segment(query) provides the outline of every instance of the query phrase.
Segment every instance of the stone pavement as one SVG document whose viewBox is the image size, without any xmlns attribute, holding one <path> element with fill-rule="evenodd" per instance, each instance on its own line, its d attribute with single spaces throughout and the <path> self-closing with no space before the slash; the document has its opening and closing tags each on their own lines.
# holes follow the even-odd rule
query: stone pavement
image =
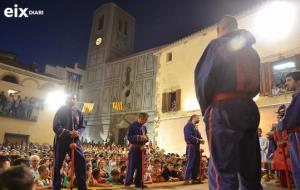
<svg viewBox="0 0 300 190">
<path fill-rule="evenodd" d="M 186 186 L 182 185 L 182 182 L 173 182 L 171 183 L 164 183 L 150 184 L 147 189 L 154 190 L 208 190 L 208 183 L 206 182 L 203 183 L 205 184 L 194 185 L 190 185 Z M 135 188 L 133 184 L 130 188 L 126 188 L 123 186 L 104 187 L 98 187 L 88 188 L 91 190 L 119 190 L 117 189 L 123 190 L 127 190 L 125 189 L 132 190 L 137 190 L 140 188 Z M 288 190 L 284 188 L 282 188 L 276 187 L 276 186 L 274 182 L 270 182 L 270 183 L 264 185 L 264 190 Z"/>
</svg>

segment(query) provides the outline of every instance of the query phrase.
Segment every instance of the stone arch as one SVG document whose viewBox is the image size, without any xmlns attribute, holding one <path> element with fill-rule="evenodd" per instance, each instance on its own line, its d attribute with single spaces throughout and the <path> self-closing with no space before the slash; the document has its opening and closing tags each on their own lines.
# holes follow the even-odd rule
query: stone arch
<svg viewBox="0 0 300 190">
<path fill-rule="evenodd" d="M 128 115 L 124 115 L 119 123 L 116 124 L 116 127 L 119 128 L 128 128 L 129 125 L 137 120 L 137 115 L 133 114 L 126 114 Z"/>
<path fill-rule="evenodd" d="M 35 79 L 30 78 L 26 78 L 21 81 L 21 85 L 26 86 L 32 87 L 37 89 L 41 87 L 40 86 L 39 82 Z"/>
<path fill-rule="evenodd" d="M 55 90 L 55 85 L 50 83 L 46 83 L 42 85 L 41 85 L 39 89 L 41 90 L 52 91 L 50 90 Z"/>
<path fill-rule="evenodd" d="M 118 144 L 125 144 L 126 140 L 126 136 L 127 130 L 129 125 L 137 120 L 137 115 L 135 114 L 128 114 L 124 115 L 120 115 L 118 119 L 114 125 L 114 127 L 110 129 L 110 131 L 112 134 L 113 141 Z"/>
<path fill-rule="evenodd" d="M 11 82 L 9 83 L 19 84 L 19 79 L 17 75 L 10 73 L 6 73 L 8 74 L 4 74 L 1 78 L 2 81 Z"/>
</svg>

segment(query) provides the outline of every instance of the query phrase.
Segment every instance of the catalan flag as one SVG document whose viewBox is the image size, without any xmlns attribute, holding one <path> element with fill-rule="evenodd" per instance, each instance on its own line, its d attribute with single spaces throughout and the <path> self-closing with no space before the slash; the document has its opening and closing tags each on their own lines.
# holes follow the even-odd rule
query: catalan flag
<svg viewBox="0 0 300 190">
<path fill-rule="evenodd" d="M 121 111 L 123 108 L 123 103 L 119 101 L 120 102 L 112 102 L 112 108 L 117 111 Z"/>
<path fill-rule="evenodd" d="M 94 105 L 94 103 L 84 103 L 82 110 L 82 112 L 87 113 L 91 113 L 93 109 Z"/>
</svg>

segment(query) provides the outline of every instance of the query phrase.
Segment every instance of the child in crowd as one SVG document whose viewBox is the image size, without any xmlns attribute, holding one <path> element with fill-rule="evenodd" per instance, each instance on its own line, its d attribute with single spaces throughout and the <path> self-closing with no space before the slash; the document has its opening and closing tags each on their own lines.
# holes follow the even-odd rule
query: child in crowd
<svg viewBox="0 0 300 190">
<path fill-rule="evenodd" d="M 179 181 L 179 178 L 176 170 L 174 170 L 174 164 L 170 162 L 170 163 L 167 164 L 167 166 L 162 173 L 163 174 L 161 174 L 165 181 L 170 182 L 174 182 Z"/>
<path fill-rule="evenodd" d="M 36 189 L 39 190 L 48 189 L 52 189 L 52 182 L 49 175 L 49 169 L 46 165 L 42 165 L 40 166 L 39 166 L 38 170 L 39 174 L 39 178 L 37 180 L 37 185 Z"/>
<path fill-rule="evenodd" d="M 123 183 L 120 178 L 120 171 L 116 168 L 114 169 L 112 169 L 111 174 L 111 176 L 107 179 L 108 181 L 109 182 L 115 185 L 119 185 L 123 184 Z"/>
<path fill-rule="evenodd" d="M 151 166 L 149 160 L 148 163 L 147 161 L 145 165 L 144 168 L 145 166 L 144 180 L 144 184 L 149 184 L 153 183 L 151 173 L 152 175 L 152 170 L 153 168 Z"/>
<path fill-rule="evenodd" d="M 120 169 L 120 180 L 122 183 L 122 185 L 125 181 L 126 173 L 126 169 L 127 169 L 126 165 L 122 165 Z"/>
<path fill-rule="evenodd" d="M 97 167 L 100 172 L 100 176 L 103 178 L 108 178 L 109 176 L 109 174 L 106 168 L 106 160 L 104 159 L 100 159 L 98 162 L 98 167 Z"/>
<path fill-rule="evenodd" d="M 92 174 L 93 178 L 89 180 L 91 181 L 89 183 L 94 186 L 101 187 L 109 187 L 113 185 L 105 179 L 101 177 L 101 174 L 99 169 L 94 169 L 92 172 Z"/>
<path fill-rule="evenodd" d="M 164 182 L 165 181 L 163 177 L 161 176 L 162 170 L 162 166 L 160 162 L 160 160 L 156 159 L 154 161 L 154 165 L 151 175 L 153 183 L 154 183 Z"/>
</svg>

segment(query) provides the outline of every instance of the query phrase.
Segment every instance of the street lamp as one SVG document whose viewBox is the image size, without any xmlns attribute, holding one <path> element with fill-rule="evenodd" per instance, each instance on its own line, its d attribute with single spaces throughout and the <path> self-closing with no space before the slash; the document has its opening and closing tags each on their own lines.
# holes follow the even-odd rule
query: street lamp
<svg viewBox="0 0 300 190">
<path fill-rule="evenodd" d="M 260 36 L 264 39 L 268 41 L 274 41 L 281 40 L 287 37 L 293 29 L 295 25 L 296 20 L 297 16 L 297 5 L 288 1 L 268 1 L 262 8 L 255 16 L 254 21 L 254 32 Z"/>
<path fill-rule="evenodd" d="M 183 106 L 185 111 L 195 111 L 200 109 L 199 104 L 196 98 L 195 97 L 187 99 Z"/>
<path fill-rule="evenodd" d="M 46 101 L 47 108 L 49 108 L 51 110 L 55 111 L 60 107 L 65 104 L 67 96 L 67 94 L 62 91 L 56 91 L 54 92 L 49 92 L 47 96 Z"/>
</svg>

